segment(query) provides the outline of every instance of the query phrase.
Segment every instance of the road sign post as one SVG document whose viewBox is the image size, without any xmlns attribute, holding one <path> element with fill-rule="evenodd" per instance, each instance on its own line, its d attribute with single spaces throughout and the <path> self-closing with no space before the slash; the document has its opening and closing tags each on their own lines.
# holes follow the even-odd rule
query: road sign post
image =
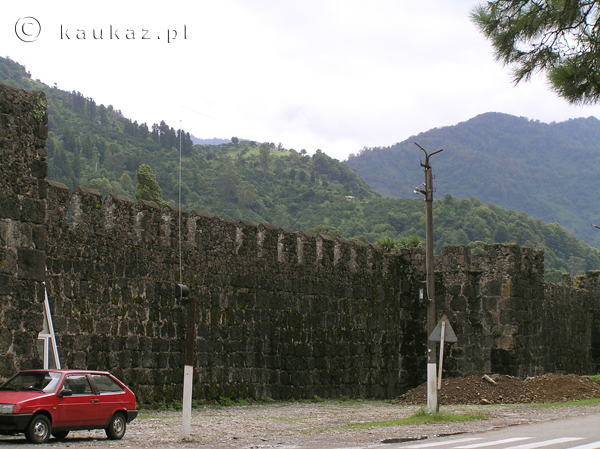
<svg viewBox="0 0 600 449">
<path fill-rule="evenodd" d="M 444 314 L 432 332 L 429 337 L 429 341 L 433 342 L 440 341 L 440 350 L 439 369 L 437 379 L 437 389 L 436 394 L 441 389 L 442 379 L 444 344 L 445 342 L 452 343 L 457 342 L 457 337 L 446 315 Z M 440 407 L 438 403 L 436 407 Z"/>
<path fill-rule="evenodd" d="M 438 387 L 437 385 L 438 392 L 441 388 L 442 378 L 443 355 L 444 351 L 444 344 L 446 328 L 446 321 L 443 321 L 442 324 L 441 331 L 440 348 L 439 365 L 438 370 L 439 368 L 438 375 Z"/>
</svg>

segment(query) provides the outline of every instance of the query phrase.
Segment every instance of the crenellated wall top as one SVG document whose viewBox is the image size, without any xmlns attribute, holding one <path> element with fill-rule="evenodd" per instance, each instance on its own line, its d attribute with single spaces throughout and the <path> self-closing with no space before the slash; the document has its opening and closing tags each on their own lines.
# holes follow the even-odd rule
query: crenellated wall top
<svg viewBox="0 0 600 449">
<path fill-rule="evenodd" d="M 235 221 L 227 217 L 211 216 L 205 212 L 194 210 L 189 212 L 170 205 L 162 207 L 153 202 L 143 200 L 135 203 L 129 198 L 114 194 L 103 196 L 98 191 L 80 186 L 71 194 L 64 184 L 47 181 L 47 216 L 50 229 L 69 227 L 74 235 L 112 240 L 133 245 L 157 245 L 168 248 L 177 248 L 181 237 L 187 251 L 220 251 L 232 253 L 238 257 L 250 257 L 291 264 L 310 264 L 356 272 L 361 271 L 370 272 L 383 271 L 387 274 L 390 263 L 400 263 L 416 269 L 425 263 L 425 252 L 423 248 L 399 250 L 387 255 L 377 246 L 324 235 L 315 235 L 309 232 L 276 227 L 267 223 L 256 224 L 246 220 Z M 543 251 L 526 248 L 511 244 L 487 245 L 483 254 L 472 255 L 468 246 L 444 246 L 441 256 L 436 256 L 435 269 L 446 273 L 481 272 L 489 276 L 514 275 L 520 272 L 543 273 Z M 72 208 L 72 224 L 67 224 L 67 211 Z"/>
</svg>

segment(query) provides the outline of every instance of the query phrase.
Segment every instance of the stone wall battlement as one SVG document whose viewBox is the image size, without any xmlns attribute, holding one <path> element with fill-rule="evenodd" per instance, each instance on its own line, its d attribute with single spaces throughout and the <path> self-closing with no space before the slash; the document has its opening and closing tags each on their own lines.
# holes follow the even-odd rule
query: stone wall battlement
<svg viewBox="0 0 600 449">
<path fill-rule="evenodd" d="M 257 224 L 244 220 L 234 221 L 226 217 L 212 216 L 200 211 L 187 212 L 168 205 L 162 208 L 156 203 L 143 200 L 136 204 L 129 198 L 114 194 L 103 196 L 95 190 L 79 186 L 72 194 L 64 184 L 47 180 L 47 220 L 51 235 L 60 235 L 67 230 L 80 238 L 93 236 L 97 239 L 105 239 L 135 245 L 156 245 L 178 251 L 180 238 L 183 251 L 225 252 L 243 258 L 264 258 L 284 264 L 302 264 L 315 265 L 353 272 L 376 273 L 387 274 L 388 261 L 380 247 L 328 236 L 276 227 L 269 224 Z M 517 272 L 543 272 L 543 251 L 510 244 L 487 246 L 485 253 L 472 256 L 469 247 L 445 247 L 441 256 L 436 256 L 435 265 L 436 270 L 446 272 L 485 271 L 486 276 L 510 276 Z M 424 264 L 424 249 L 407 250 L 394 250 L 392 256 L 400 257 L 407 261 L 422 260 Z M 69 208 L 73 208 L 70 225 L 67 218 Z M 178 228 L 181 219 L 181 236 Z M 410 255 L 415 252 L 423 257 Z"/>
<path fill-rule="evenodd" d="M 139 246 L 157 245 L 177 252 L 179 248 L 179 222 L 181 218 L 181 245 L 184 252 L 201 251 L 211 253 L 225 252 L 242 258 L 267 259 L 283 264 L 297 264 L 318 265 L 326 268 L 356 272 L 381 272 L 387 262 L 380 247 L 301 231 L 297 232 L 283 228 L 277 228 L 269 224 L 257 224 L 244 220 L 234 221 L 228 218 L 214 216 L 198 211 L 187 212 L 174 207 L 166 206 L 161 209 L 157 203 L 142 200 L 136 204 L 127 197 L 111 194 L 104 197 L 93 189 L 79 187 L 72 194 L 66 186 L 60 183 L 48 181 L 48 204 L 46 212 L 50 235 L 62 235 L 66 232 L 74 234 L 74 238 L 89 238 Z M 71 224 L 67 219 L 69 208 L 72 212 Z"/>
</svg>

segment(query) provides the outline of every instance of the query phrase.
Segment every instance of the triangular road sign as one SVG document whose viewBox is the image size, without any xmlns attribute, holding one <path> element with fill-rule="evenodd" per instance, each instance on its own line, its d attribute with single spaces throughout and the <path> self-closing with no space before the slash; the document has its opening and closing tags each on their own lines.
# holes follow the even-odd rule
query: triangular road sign
<svg viewBox="0 0 600 449">
<path fill-rule="evenodd" d="M 444 314 L 434 329 L 429 337 L 429 340 L 434 341 L 441 341 L 441 337 L 442 323 L 445 322 L 445 334 L 444 341 L 450 343 L 457 342 L 457 337 L 452 328 L 448 319 L 446 315 Z"/>
</svg>

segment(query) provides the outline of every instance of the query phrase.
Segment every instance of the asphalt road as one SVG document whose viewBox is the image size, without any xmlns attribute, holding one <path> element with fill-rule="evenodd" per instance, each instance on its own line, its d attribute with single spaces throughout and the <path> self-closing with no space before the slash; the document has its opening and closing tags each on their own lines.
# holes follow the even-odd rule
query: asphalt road
<svg viewBox="0 0 600 449">
<path fill-rule="evenodd" d="M 428 439 L 423 442 L 409 442 L 398 444 L 386 444 L 379 447 L 402 449 L 478 449 L 482 448 L 501 449 L 535 449 L 539 448 L 560 449 L 600 449 L 600 414 L 581 417 L 552 421 L 542 423 L 513 426 L 498 430 L 494 430 L 466 435 Z"/>
</svg>

